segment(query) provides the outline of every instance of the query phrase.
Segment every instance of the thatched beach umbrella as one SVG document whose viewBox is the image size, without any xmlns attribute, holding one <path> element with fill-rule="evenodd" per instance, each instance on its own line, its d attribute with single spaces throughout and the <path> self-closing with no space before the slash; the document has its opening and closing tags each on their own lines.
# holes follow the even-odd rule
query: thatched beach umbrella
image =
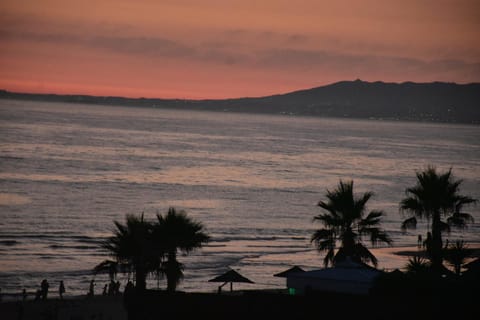
<svg viewBox="0 0 480 320">
<path fill-rule="evenodd" d="M 209 280 L 209 282 L 225 282 L 219 287 L 219 291 L 220 291 L 222 287 L 228 283 L 230 283 L 230 291 L 233 291 L 233 282 L 242 283 L 255 283 L 232 269 L 221 275 Z"/>
</svg>

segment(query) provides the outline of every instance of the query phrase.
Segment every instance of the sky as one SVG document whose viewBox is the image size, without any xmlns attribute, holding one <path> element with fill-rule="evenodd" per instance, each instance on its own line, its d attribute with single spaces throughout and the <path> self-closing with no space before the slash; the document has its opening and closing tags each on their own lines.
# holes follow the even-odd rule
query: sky
<svg viewBox="0 0 480 320">
<path fill-rule="evenodd" d="M 463 83 L 480 82 L 480 0 L 338 0 L 334 1 L 312 0 L 138 0 L 134 1 L 114 0 L 0 0 L 0 88 L 11 91 L 25 92 L 193 99 L 263 96 L 320 86 L 343 80 L 355 80 L 397 82 L 411 81 L 420 82 L 441 81 Z"/>
</svg>

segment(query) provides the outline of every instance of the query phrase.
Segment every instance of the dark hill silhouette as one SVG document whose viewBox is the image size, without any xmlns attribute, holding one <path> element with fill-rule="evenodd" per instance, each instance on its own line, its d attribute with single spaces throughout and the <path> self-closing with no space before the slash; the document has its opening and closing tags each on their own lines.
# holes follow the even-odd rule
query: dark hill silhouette
<svg viewBox="0 0 480 320">
<path fill-rule="evenodd" d="M 325 86 L 283 94 L 254 98 L 244 98 L 217 100 L 197 100 L 129 98 L 113 97 L 101 97 L 78 95 L 25 94 L 0 91 L 0 98 L 66 102 L 92 103 L 99 104 L 184 109 L 220 111 L 298 115 L 309 116 L 402 120 L 473 123 L 480 124 L 480 83 L 461 84 L 437 82 L 429 83 L 417 83 L 409 82 L 401 83 L 367 82 L 357 80 L 355 81 L 344 81 Z"/>
</svg>

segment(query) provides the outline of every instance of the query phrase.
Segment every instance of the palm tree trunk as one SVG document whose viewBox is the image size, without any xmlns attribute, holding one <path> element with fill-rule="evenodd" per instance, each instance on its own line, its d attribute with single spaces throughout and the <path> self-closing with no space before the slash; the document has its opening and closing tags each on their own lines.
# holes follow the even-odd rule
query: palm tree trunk
<svg viewBox="0 0 480 320">
<path fill-rule="evenodd" d="M 138 265 L 135 271 L 136 287 L 136 289 L 139 291 L 144 291 L 146 288 L 146 273 L 143 267 L 139 267 Z"/>
<path fill-rule="evenodd" d="M 355 259 L 355 243 L 354 234 L 352 230 L 350 229 L 346 229 L 343 235 L 342 244 L 342 245 L 345 256 L 346 257 L 350 257 L 351 259 Z"/>
<path fill-rule="evenodd" d="M 462 275 L 461 274 L 461 264 L 455 264 L 454 269 L 455 267 L 455 274 L 458 276 Z"/>
<path fill-rule="evenodd" d="M 442 266 L 443 260 L 443 252 L 442 254 L 443 247 L 441 231 L 441 226 L 440 213 L 436 211 L 433 216 L 432 223 L 432 248 L 431 257 L 432 267 L 435 269 L 440 270 Z"/>
<path fill-rule="evenodd" d="M 176 265 L 176 252 L 171 250 L 168 254 L 167 261 L 166 275 L 167 279 L 167 292 L 175 292 L 177 283 L 177 279 L 175 267 Z"/>
</svg>

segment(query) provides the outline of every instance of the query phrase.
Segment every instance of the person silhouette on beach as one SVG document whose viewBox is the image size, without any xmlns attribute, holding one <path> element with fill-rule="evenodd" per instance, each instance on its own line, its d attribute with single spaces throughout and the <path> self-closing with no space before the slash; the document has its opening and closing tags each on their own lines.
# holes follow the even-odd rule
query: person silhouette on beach
<svg viewBox="0 0 480 320">
<path fill-rule="evenodd" d="M 102 295 L 105 296 L 107 295 L 108 289 L 108 284 L 105 284 L 104 288 L 103 289 Z"/>
<path fill-rule="evenodd" d="M 427 254 L 431 255 L 432 240 L 432 236 L 431 232 L 428 232 L 427 235 L 426 239 L 423 244 L 426 249 Z"/>
<path fill-rule="evenodd" d="M 115 283 L 112 279 L 108 285 L 108 294 L 109 296 L 113 296 L 114 294 L 115 287 Z"/>
<path fill-rule="evenodd" d="M 120 285 L 121 285 L 119 281 L 118 280 L 115 284 L 114 291 L 114 295 L 119 295 L 120 293 Z"/>
<path fill-rule="evenodd" d="M 420 234 L 419 233 L 418 238 L 417 245 L 419 249 L 422 247 L 422 243 L 423 243 L 422 239 L 422 235 Z"/>
<path fill-rule="evenodd" d="M 35 296 L 34 300 L 36 301 L 40 300 L 41 296 L 42 296 L 42 292 L 41 289 L 38 289 L 35 294 Z"/>
<path fill-rule="evenodd" d="M 124 299 L 124 302 L 126 302 L 132 295 L 135 289 L 133 283 L 130 281 L 129 280 L 125 287 L 123 295 Z"/>
<path fill-rule="evenodd" d="M 124 292 L 124 296 L 127 295 L 131 294 L 134 290 L 134 286 L 132 282 L 130 281 L 129 280 L 125 287 Z"/>
<path fill-rule="evenodd" d="M 94 295 L 94 289 L 95 283 L 93 279 L 90 282 L 89 290 L 87 296 L 93 297 Z"/>
<path fill-rule="evenodd" d="M 44 300 L 46 300 L 48 295 L 49 285 L 48 281 L 45 278 L 41 283 L 41 298 Z"/>
<path fill-rule="evenodd" d="M 65 293 L 65 288 L 63 280 L 61 282 L 60 280 L 59 291 L 59 295 L 61 300 L 63 300 L 63 293 Z"/>
<path fill-rule="evenodd" d="M 25 288 L 23 288 L 22 293 L 22 301 L 26 301 L 27 297 L 27 293 Z"/>
</svg>

